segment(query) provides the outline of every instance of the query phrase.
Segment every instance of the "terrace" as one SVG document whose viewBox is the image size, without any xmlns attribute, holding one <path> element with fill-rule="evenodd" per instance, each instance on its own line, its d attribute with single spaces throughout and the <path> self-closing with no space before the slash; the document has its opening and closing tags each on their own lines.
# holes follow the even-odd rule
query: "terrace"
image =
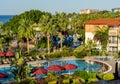
<svg viewBox="0 0 120 84">
<path fill-rule="evenodd" d="M 113 73 L 114 71 L 115 64 L 114 66 L 113 62 L 116 62 L 114 61 L 113 60 L 104 62 L 97 60 L 93 59 L 93 57 L 87 57 L 83 59 L 77 59 L 73 56 L 71 57 L 57 58 L 48 59 L 46 60 L 47 59 L 41 60 L 43 59 L 38 59 L 35 61 L 36 60 L 32 61 L 28 61 L 28 63 L 27 61 L 28 65 L 32 65 L 32 67 L 43 67 L 43 65 L 45 69 L 46 66 L 55 65 L 53 64 L 52 63 L 52 62 L 56 64 L 60 64 L 61 66 L 61 61 L 65 61 L 66 64 L 68 59 L 68 61 L 72 59 L 73 60 L 83 60 L 81 61 L 85 60 L 87 64 L 89 62 L 89 64 L 90 62 L 89 67 L 91 66 L 92 68 L 93 64 L 94 63 L 95 63 L 99 64 L 103 66 L 103 64 L 105 68 L 101 68 L 103 69 L 99 71 L 103 73 Z M 0 71 L 5 70 L 10 70 L 7 68 L 11 66 L 8 64 L 6 65 L 0 65 L 1 68 Z M 84 66 L 80 64 L 77 65 L 78 66 L 79 65 L 80 67 L 76 69 L 71 71 L 72 72 L 77 70 L 81 70 L 82 68 L 83 67 L 85 67 L 85 64 Z M 86 70 L 93 70 L 89 68 L 89 69 Z M 67 63 L 72 63 L 71 60 L 70 62 Z M 61 72 L 65 74 L 66 70 L 65 72 Z M 112 62 L 112 66 L 110 63 Z M 67 73 L 69 74 L 68 70 Z M 89 61 L 90 59 L 92 61 Z M 40 76 L 39 76 L 37 77 L 42 77 Z M 95 68 L 97 69 L 96 66 Z M 73 65 L 74 63 L 73 61 Z M 63 62 L 62 64 L 64 64 Z M 86 69 L 84 68 L 82 69 Z M 49 63 L 46 63 L 47 62 Z M 87 66 L 88 68 L 88 65 Z"/>
</svg>

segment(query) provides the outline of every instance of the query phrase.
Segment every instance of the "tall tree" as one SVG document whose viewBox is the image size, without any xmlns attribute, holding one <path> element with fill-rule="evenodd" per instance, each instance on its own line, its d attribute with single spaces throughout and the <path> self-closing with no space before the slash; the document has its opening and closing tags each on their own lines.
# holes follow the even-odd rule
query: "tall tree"
<svg viewBox="0 0 120 84">
<path fill-rule="evenodd" d="M 62 33 L 63 31 L 64 33 L 67 29 L 68 23 L 69 18 L 68 20 L 66 13 L 62 12 L 64 13 L 56 13 L 56 17 L 58 22 L 59 31 L 60 41 L 60 49 L 62 52 L 62 45 L 63 47 L 62 42 L 64 37 Z"/>
<path fill-rule="evenodd" d="M 78 20 L 77 14 L 75 14 L 69 19 L 71 19 L 70 23 L 71 21 L 72 30 L 73 28 L 75 35 L 77 32 Z"/>
<path fill-rule="evenodd" d="M 4 35 L 2 35 L 2 32 L 4 32 L 2 28 L 3 24 L 0 24 L 0 50 L 2 50 L 4 45 L 5 41 Z"/>
<path fill-rule="evenodd" d="M 18 83 L 22 80 L 28 77 L 31 71 L 30 67 L 29 66 L 23 58 L 23 55 L 22 57 L 21 52 L 16 52 L 15 57 L 15 61 L 11 61 L 11 62 L 10 66 L 13 67 L 17 67 L 13 69 L 12 68 L 11 72 L 14 76 L 14 80 L 15 78 Z"/>
<path fill-rule="evenodd" d="M 47 13 L 43 15 L 40 20 L 39 25 L 40 29 L 40 33 L 43 33 L 46 37 L 47 35 L 47 45 L 48 55 L 50 52 L 50 38 L 51 34 L 55 33 L 56 32 L 56 28 L 54 24 L 53 23 L 54 20 L 53 19 L 51 15 L 52 14 Z"/>
<path fill-rule="evenodd" d="M 85 49 L 88 50 L 88 54 L 90 57 L 91 53 L 92 48 L 94 48 L 96 47 L 96 42 L 95 44 L 92 40 L 87 40 L 86 44 L 85 45 Z"/>
<path fill-rule="evenodd" d="M 35 34 L 35 31 L 33 29 L 33 25 L 32 27 L 33 24 L 31 20 L 29 18 L 28 20 L 26 16 L 22 18 L 21 18 L 19 22 L 18 33 L 17 35 L 19 35 L 16 37 L 21 38 L 26 38 L 27 43 L 26 41 L 27 45 L 27 51 L 29 54 L 29 40 L 34 38 Z"/>
<path fill-rule="evenodd" d="M 97 31 L 96 31 L 94 36 L 94 40 L 99 41 L 101 44 L 103 49 L 106 48 L 108 40 L 108 34 L 109 28 L 105 26 L 101 27 L 97 26 Z"/>
</svg>

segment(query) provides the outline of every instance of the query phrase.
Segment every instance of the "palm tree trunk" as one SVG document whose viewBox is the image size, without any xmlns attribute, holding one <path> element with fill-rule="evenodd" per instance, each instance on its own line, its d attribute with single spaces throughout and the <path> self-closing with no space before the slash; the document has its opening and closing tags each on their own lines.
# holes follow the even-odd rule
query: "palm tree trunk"
<svg viewBox="0 0 120 84">
<path fill-rule="evenodd" d="M 74 32 L 76 35 L 76 23 L 75 21 Z"/>
<path fill-rule="evenodd" d="M 48 55 L 50 52 L 50 35 L 51 34 L 47 33 L 47 39 L 48 51 Z"/>
<path fill-rule="evenodd" d="M 25 38 L 27 39 L 27 52 L 29 55 L 29 38 Z"/>
<path fill-rule="evenodd" d="M 62 45 L 63 47 L 62 43 L 63 37 L 62 39 L 62 34 L 60 32 L 60 51 L 62 51 Z"/>
</svg>

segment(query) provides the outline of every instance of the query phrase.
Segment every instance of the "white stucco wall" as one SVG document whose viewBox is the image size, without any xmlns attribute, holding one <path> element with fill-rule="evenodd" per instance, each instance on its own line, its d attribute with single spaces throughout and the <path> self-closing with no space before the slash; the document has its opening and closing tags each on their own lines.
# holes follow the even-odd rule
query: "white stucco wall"
<svg viewBox="0 0 120 84">
<path fill-rule="evenodd" d="M 93 42 L 95 41 L 93 39 L 95 34 L 94 32 L 85 32 L 85 42 L 86 44 L 87 40 L 93 40 Z M 98 42 L 94 42 L 97 44 L 96 48 L 101 49 L 101 46 L 99 41 L 96 41 Z"/>
<path fill-rule="evenodd" d="M 89 38 L 89 41 L 91 39 L 92 41 L 94 37 L 94 33 L 92 32 L 85 32 L 85 44 Z"/>
</svg>

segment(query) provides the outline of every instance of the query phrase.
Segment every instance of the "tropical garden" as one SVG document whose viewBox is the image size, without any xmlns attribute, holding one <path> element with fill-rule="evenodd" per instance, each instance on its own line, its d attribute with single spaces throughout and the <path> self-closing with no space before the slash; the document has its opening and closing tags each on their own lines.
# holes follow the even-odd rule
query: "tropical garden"
<svg viewBox="0 0 120 84">
<path fill-rule="evenodd" d="M 27 63 L 27 59 L 31 58 L 35 59 L 42 58 L 43 55 L 47 57 L 48 58 L 59 58 L 63 57 L 74 56 L 78 58 L 82 58 L 89 55 L 94 56 L 98 55 L 103 52 L 93 48 L 95 48 L 96 44 L 91 41 L 93 40 L 89 40 L 86 44 L 84 41 L 85 41 L 85 37 L 84 22 L 100 18 L 118 18 L 120 17 L 120 13 L 119 12 L 113 13 L 109 11 L 101 11 L 97 13 L 86 14 L 82 14 L 72 13 L 67 14 L 63 12 L 61 13 L 56 12 L 55 14 L 52 14 L 48 12 L 44 12 L 39 10 L 31 10 L 23 13 L 19 15 L 16 15 L 6 23 L 0 25 L 0 50 L 3 51 L 7 46 L 9 51 L 10 50 L 11 50 L 15 52 L 15 60 L 17 61 L 13 61 L 9 64 L 12 66 L 16 66 L 18 68 L 12 71 L 11 71 L 14 75 L 15 73 L 15 79 L 18 81 L 15 83 L 22 84 L 28 82 L 31 84 L 36 84 L 42 81 L 45 83 L 41 83 L 39 84 L 44 84 L 48 83 L 49 84 L 56 84 L 56 82 L 60 82 L 58 83 L 61 84 L 62 80 L 63 84 L 67 84 L 72 83 L 70 84 L 88 83 L 95 82 L 99 81 L 99 79 L 109 80 L 113 80 L 114 79 L 114 75 L 112 74 L 108 74 L 94 73 L 83 71 L 77 71 L 71 76 L 67 75 L 63 75 L 57 76 L 53 73 L 48 73 L 47 77 L 39 80 L 31 78 L 29 74 L 32 71 Z M 96 30 L 96 34 L 94 38 L 94 39 L 100 41 L 101 45 L 103 45 L 103 50 L 105 50 L 107 41 L 108 39 L 108 29 L 102 31 L 99 27 L 97 32 Z M 79 41 L 82 43 L 77 48 L 73 49 L 71 49 L 71 47 L 75 41 Z M 68 41 L 66 38 L 70 37 L 74 36 L 72 35 L 77 36 Z M 16 46 L 11 46 L 11 45 L 14 40 L 16 42 Z M 120 56 L 118 52 L 117 57 L 119 57 Z M 65 43 L 62 42 L 65 41 Z M 108 75 L 110 76 L 105 76 Z"/>
</svg>

